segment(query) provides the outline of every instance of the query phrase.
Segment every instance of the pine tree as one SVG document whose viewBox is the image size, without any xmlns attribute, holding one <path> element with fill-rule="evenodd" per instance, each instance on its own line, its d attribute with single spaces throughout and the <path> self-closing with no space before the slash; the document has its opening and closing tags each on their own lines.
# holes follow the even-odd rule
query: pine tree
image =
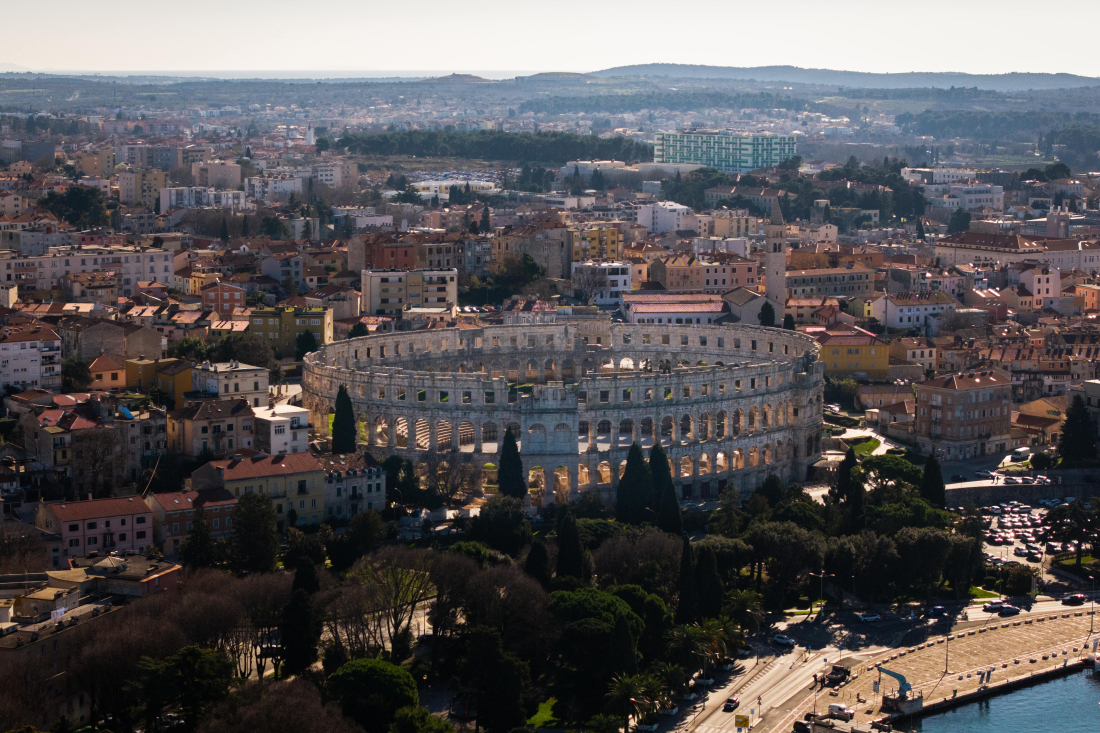
<svg viewBox="0 0 1100 733">
<path fill-rule="evenodd" d="M 498 489 L 502 495 L 520 499 L 526 496 L 528 492 L 527 485 L 523 475 L 523 466 L 516 440 L 511 431 L 506 430 L 501 450 L 498 469 Z"/>
<path fill-rule="evenodd" d="M 1095 430 L 1082 397 L 1078 395 L 1073 398 L 1070 408 L 1066 411 L 1066 417 L 1062 430 L 1062 435 L 1058 448 L 1058 452 L 1065 461 L 1081 461 L 1095 458 L 1097 454 L 1095 442 Z"/>
<path fill-rule="evenodd" d="M 770 302 L 765 302 L 762 306 L 759 315 L 759 319 L 760 325 L 767 327 L 774 327 L 775 321 L 775 310 Z"/>
<path fill-rule="evenodd" d="M 545 543 L 541 539 L 535 538 L 532 543 L 531 548 L 527 556 L 524 567 L 525 572 L 545 587 L 549 586 L 550 577 L 549 564 L 549 557 Z"/>
<path fill-rule="evenodd" d="M 700 544 L 695 576 L 698 614 L 704 618 L 715 618 L 720 614 L 724 595 L 724 591 L 717 567 L 716 557 L 713 548 L 705 544 Z"/>
<path fill-rule="evenodd" d="M 336 399 L 332 430 L 332 453 L 340 455 L 353 453 L 356 451 L 357 429 L 353 405 L 346 387 L 341 384 Z"/>
<path fill-rule="evenodd" d="M 629 450 L 623 475 L 618 485 L 616 507 L 616 519 L 622 523 L 641 524 L 646 516 L 647 500 L 652 494 L 652 484 L 648 468 L 641 448 L 635 441 Z"/>
<path fill-rule="evenodd" d="M 682 534 L 683 526 L 681 510 L 674 489 L 665 488 L 661 490 L 656 522 L 657 527 L 666 533 L 677 535 Z"/>
<path fill-rule="evenodd" d="M 922 218 L 918 216 L 917 220 L 916 231 L 917 236 L 921 241 L 925 241 L 926 237 L 926 233 L 924 227 Z"/>
<path fill-rule="evenodd" d="M 192 523 L 192 528 L 189 535 L 180 548 L 180 560 L 185 567 L 192 569 L 212 567 L 216 562 L 217 556 L 215 542 L 210 533 L 210 527 L 205 518 L 203 510 L 200 506 L 195 512 Z"/>
<path fill-rule="evenodd" d="M 675 618 L 676 624 L 687 624 L 695 621 L 697 608 L 697 600 L 695 580 L 695 570 L 694 551 L 689 539 L 685 536 L 683 540 L 683 544 L 678 586 L 679 598 Z"/>
<path fill-rule="evenodd" d="M 783 324 L 783 329 L 792 331 L 796 330 L 795 321 L 793 315 L 789 313 L 784 315 Z"/>
<path fill-rule="evenodd" d="M 608 667 L 615 676 L 634 675 L 638 673 L 636 644 L 625 616 L 621 613 L 616 615 L 609 646 L 608 657 Z"/>
<path fill-rule="evenodd" d="M 920 490 L 920 496 L 937 508 L 945 508 L 946 500 L 945 486 L 940 465 L 935 455 L 931 455 L 927 461 L 924 468 Z"/>
<path fill-rule="evenodd" d="M 249 227 L 249 220 L 247 214 L 242 217 L 241 237 L 246 238 L 250 236 Z"/>
<path fill-rule="evenodd" d="M 488 234 L 491 229 L 491 222 L 489 206 L 487 204 L 482 211 L 480 226 L 481 233 Z"/>
<path fill-rule="evenodd" d="M 223 242 L 229 242 L 230 236 L 228 226 L 227 218 L 223 216 L 219 232 L 219 239 Z"/>
<path fill-rule="evenodd" d="M 658 442 L 650 450 L 649 467 L 655 500 L 657 517 L 656 522 L 657 527 L 663 531 L 677 535 L 681 534 L 683 530 L 681 513 L 667 456 Z"/>
<path fill-rule="evenodd" d="M 311 595 L 317 593 L 320 589 L 320 580 L 317 572 L 317 568 L 312 559 L 303 556 L 299 558 L 292 583 L 292 592 L 299 590 L 303 590 Z"/>
<path fill-rule="evenodd" d="M 582 544 L 576 522 L 569 507 L 564 507 L 560 512 L 557 530 L 558 554 L 556 571 L 557 577 L 571 577 L 582 581 L 587 579 L 585 556 L 585 550 Z"/>
</svg>

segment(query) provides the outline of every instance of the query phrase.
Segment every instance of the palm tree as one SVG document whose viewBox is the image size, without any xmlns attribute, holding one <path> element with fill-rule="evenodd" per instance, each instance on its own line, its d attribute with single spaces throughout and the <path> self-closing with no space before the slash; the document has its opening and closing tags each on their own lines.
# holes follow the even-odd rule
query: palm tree
<svg viewBox="0 0 1100 733">
<path fill-rule="evenodd" d="M 684 669 L 689 679 L 702 665 L 706 650 L 706 641 L 702 629 L 696 625 L 680 625 L 671 629 L 668 635 L 668 647 L 670 658 Z"/>
<path fill-rule="evenodd" d="M 658 678 L 664 685 L 671 695 L 677 695 L 681 693 L 685 685 L 686 679 L 684 669 L 678 665 L 668 662 L 656 662 L 650 669 L 650 674 Z"/>
<path fill-rule="evenodd" d="M 624 726 L 624 731 L 629 731 L 629 720 L 631 716 L 638 718 L 644 713 L 646 705 L 643 694 L 642 679 L 640 675 L 619 675 L 612 680 L 607 697 L 612 708 L 622 711 Z"/>
<path fill-rule="evenodd" d="M 643 674 L 641 682 L 642 693 L 646 708 L 643 715 L 648 715 L 670 706 L 670 700 L 668 689 L 661 678 L 651 674 Z"/>
<path fill-rule="evenodd" d="M 621 733 L 621 725 L 618 717 L 613 715 L 599 714 L 589 720 L 587 727 L 592 733 Z"/>
<path fill-rule="evenodd" d="M 758 591 L 733 589 L 727 593 L 726 599 L 723 609 L 723 615 L 729 616 L 740 627 L 744 629 L 758 630 L 764 618 L 762 596 Z"/>
<path fill-rule="evenodd" d="M 719 619 L 707 619 L 700 625 L 705 643 L 705 667 L 712 662 L 718 663 L 728 652 L 732 642 L 731 633 L 734 629 L 727 629 Z"/>
</svg>

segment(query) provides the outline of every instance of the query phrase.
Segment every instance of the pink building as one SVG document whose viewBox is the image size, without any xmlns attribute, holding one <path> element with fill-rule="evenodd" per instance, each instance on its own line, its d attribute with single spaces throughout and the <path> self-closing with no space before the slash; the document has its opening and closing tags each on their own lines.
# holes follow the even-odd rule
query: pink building
<svg viewBox="0 0 1100 733">
<path fill-rule="evenodd" d="M 139 496 L 131 496 L 72 502 L 41 502 L 36 506 L 35 524 L 39 528 L 61 536 L 61 559 L 84 556 L 93 551 L 105 554 L 109 552 L 131 550 L 143 552 L 153 544 L 153 512 Z"/>
</svg>

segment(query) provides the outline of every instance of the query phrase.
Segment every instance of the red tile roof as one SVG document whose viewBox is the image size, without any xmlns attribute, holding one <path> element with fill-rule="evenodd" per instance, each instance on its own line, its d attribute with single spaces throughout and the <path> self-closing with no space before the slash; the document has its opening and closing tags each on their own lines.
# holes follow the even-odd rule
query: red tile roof
<svg viewBox="0 0 1100 733">
<path fill-rule="evenodd" d="M 139 496 L 123 497 L 100 499 L 78 502 L 49 503 L 48 505 L 59 519 L 63 522 L 78 521 L 117 516 L 139 514 L 148 514 L 152 512 Z"/>
<path fill-rule="evenodd" d="M 268 455 L 259 455 L 237 459 L 214 461 L 209 465 L 224 469 L 224 481 L 231 481 L 252 478 L 282 476 L 323 470 L 317 459 L 311 453 L 298 453 L 272 456 Z"/>
</svg>

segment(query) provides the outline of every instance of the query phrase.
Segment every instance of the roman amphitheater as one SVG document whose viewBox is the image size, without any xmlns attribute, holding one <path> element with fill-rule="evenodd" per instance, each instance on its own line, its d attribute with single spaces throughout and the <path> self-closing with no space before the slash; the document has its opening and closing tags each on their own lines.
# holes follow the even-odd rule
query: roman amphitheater
<svg viewBox="0 0 1100 733">
<path fill-rule="evenodd" d="M 683 498 L 712 498 L 729 485 L 749 492 L 772 473 L 787 481 L 803 481 L 819 456 L 822 431 L 823 365 L 817 360 L 818 344 L 805 334 L 757 326 L 684 326 L 569 322 L 391 333 L 332 343 L 305 357 L 303 403 L 310 410 L 312 424 L 326 429 L 340 385 L 348 387 L 364 439 L 379 458 L 394 452 L 417 463 L 432 453 L 466 452 L 472 461 L 496 463 L 504 429 L 516 435 L 535 503 L 564 502 L 593 491 L 612 501 L 630 445 L 635 441 L 648 450 L 657 439 L 665 448 Z"/>
</svg>

